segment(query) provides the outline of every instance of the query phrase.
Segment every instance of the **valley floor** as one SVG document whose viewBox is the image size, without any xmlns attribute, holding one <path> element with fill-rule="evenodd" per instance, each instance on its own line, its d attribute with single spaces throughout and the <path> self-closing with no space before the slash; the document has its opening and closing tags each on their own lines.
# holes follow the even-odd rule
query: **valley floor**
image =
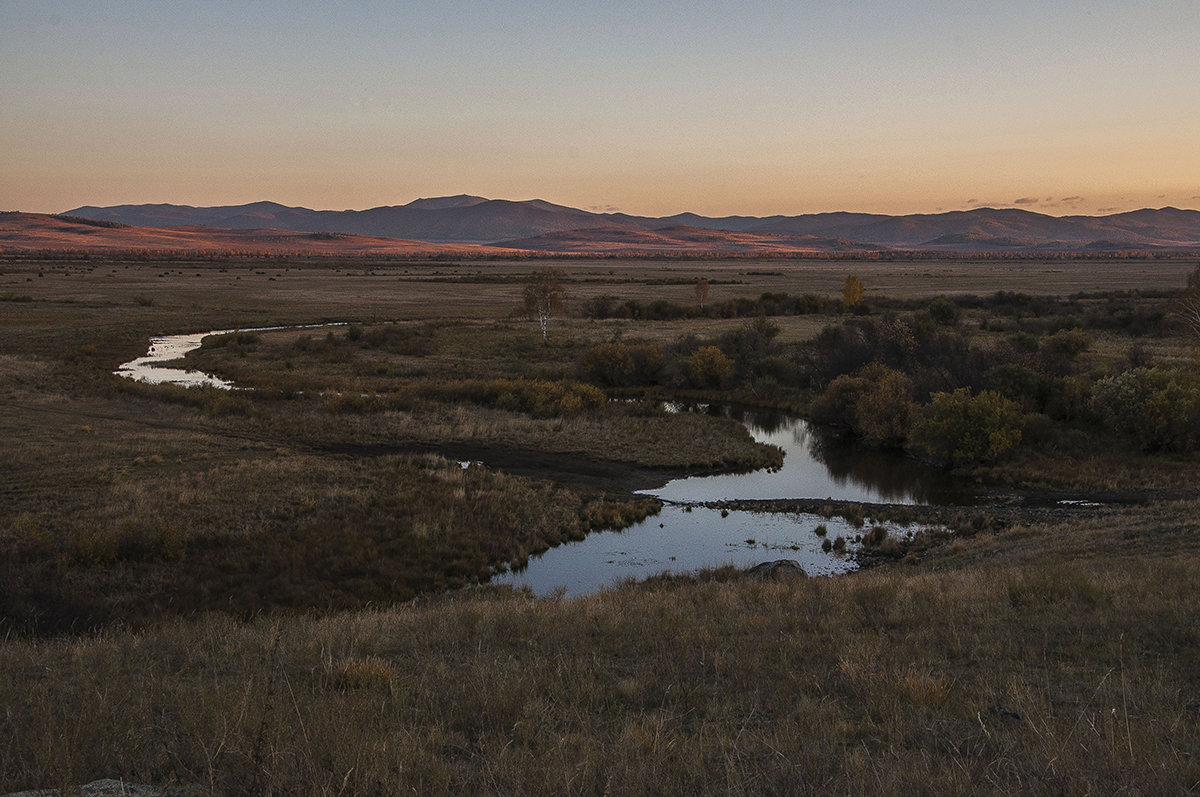
<svg viewBox="0 0 1200 797">
<path fill-rule="evenodd" d="M 730 569 L 624 585 L 570 601 L 480 584 L 495 567 L 600 527 L 624 527 L 657 507 L 628 493 L 643 480 L 685 471 L 770 465 L 772 456 L 731 421 L 659 415 L 615 402 L 575 412 L 590 395 L 575 365 L 603 343 L 639 340 L 669 352 L 676 341 L 748 330 L 743 319 L 562 319 L 550 347 L 514 309 L 528 265 L 447 264 L 246 264 L 237 260 L 211 263 L 4 262 L 0 275 L 0 434 L 6 442 L 0 490 L 0 792 L 73 787 L 105 777 L 216 794 L 582 793 L 1173 794 L 1200 791 L 1200 464 L 1195 452 L 1135 453 L 1070 430 L 972 474 L 997 501 L 973 508 L 877 508 L 950 526 L 954 534 L 930 535 L 849 577 L 755 580 Z M 754 297 L 765 291 L 837 290 L 847 265 L 594 263 L 578 266 L 579 299 L 608 293 L 688 302 L 697 272 L 711 279 L 713 293 Z M 140 387 L 109 375 L 115 364 L 142 353 L 149 334 L 325 320 L 359 321 L 357 333 L 232 336 L 197 353 L 195 362 L 257 389 L 250 394 Z M 1074 273 L 1066 263 L 1024 264 L 1007 275 L 985 263 L 978 284 L 1016 289 L 1044 271 L 1047 294 L 1081 290 L 1097 281 L 1181 284 L 1181 266 L 1148 261 Z M 969 263 L 855 264 L 867 285 L 898 285 L 914 301 L 970 281 Z M 1136 339 L 1144 355 L 1182 369 L 1190 362 L 1187 340 L 1167 334 Z M 803 345 L 839 315 L 780 316 L 777 341 Z M 1096 367 L 1124 367 L 1129 338 L 1097 331 L 1089 355 Z M 482 452 L 508 468 L 463 470 L 455 460 Z M 773 502 L 773 511 L 822 511 L 827 503 Z M 981 340 L 1010 335 L 971 323 Z M 1088 496 L 1109 502 L 1099 506 L 1058 503 Z"/>
</svg>

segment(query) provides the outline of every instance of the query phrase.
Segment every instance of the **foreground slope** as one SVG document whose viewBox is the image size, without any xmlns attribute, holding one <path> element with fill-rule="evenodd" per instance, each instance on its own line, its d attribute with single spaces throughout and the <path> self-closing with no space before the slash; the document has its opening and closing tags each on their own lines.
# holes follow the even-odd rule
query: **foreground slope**
<svg viewBox="0 0 1200 797">
<path fill-rule="evenodd" d="M 221 794 L 580 793 L 1164 794 L 1189 792 L 1200 779 L 1197 695 L 1200 596 L 1194 522 L 1164 536 L 1158 509 L 1070 526 L 1038 526 L 963 540 L 947 558 L 839 579 L 667 582 L 564 601 L 484 591 L 430 603 L 319 618 L 263 619 L 249 624 L 216 617 L 194 619 L 147 633 L 0 646 L 0 693 L 9 715 L 0 742 L 0 788 L 86 782 L 104 772 L 155 784 L 192 783 Z M 1167 508 L 1168 515 L 1194 513 L 1193 505 Z"/>
</svg>

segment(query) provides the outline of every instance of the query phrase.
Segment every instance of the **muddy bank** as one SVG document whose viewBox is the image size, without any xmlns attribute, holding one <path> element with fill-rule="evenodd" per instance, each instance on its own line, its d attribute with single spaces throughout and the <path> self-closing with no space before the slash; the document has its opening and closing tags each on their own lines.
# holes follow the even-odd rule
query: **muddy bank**
<svg viewBox="0 0 1200 797">
<path fill-rule="evenodd" d="M 352 444 L 308 445 L 307 449 L 315 453 L 353 457 L 376 457 L 397 455 L 430 454 L 461 462 L 476 462 L 511 475 L 546 480 L 565 486 L 604 492 L 633 493 L 639 490 L 654 489 L 673 479 L 693 475 L 703 475 L 730 472 L 719 468 L 660 468 L 640 466 L 627 462 L 600 460 L 577 454 L 535 451 L 513 447 L 463 444 L 435 444 L 410 443 L 406 444 Z"/>
<path fill-rule="evenodd" d="M 1011 490 L 1002 492 L 982 492 L 978 503 L 967 505 L 922 505 L 847 501 L 832 499 L 789 499 L 764 501 L 742 500 L 710 502 L 706 506 L 733 510 L 814 514 L 868 518 L 927 524 L 942 524 L 989 520 L 995 525 L 1005 525 L 1096 517 L 1116 506 L 1140 505 L 1183 497 L 1180 491 L 1114 492 L 1090 494 Z"/>
</svg>

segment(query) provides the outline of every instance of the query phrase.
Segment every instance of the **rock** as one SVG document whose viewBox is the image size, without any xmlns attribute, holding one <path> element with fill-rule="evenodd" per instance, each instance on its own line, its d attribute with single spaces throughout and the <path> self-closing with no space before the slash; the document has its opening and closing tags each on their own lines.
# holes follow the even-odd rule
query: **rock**
<svg viewBox="0 0 1200 797">
<path fill-rule="evenodd" d="M 797 576 L 804 577 L 806 574 L 799 562 L 793 559 L 783 559 L 761 563 L 750 568 L 745 572 L 748 578 L 759 580 L 765 580 L 791 576 Z"/>
</svg>

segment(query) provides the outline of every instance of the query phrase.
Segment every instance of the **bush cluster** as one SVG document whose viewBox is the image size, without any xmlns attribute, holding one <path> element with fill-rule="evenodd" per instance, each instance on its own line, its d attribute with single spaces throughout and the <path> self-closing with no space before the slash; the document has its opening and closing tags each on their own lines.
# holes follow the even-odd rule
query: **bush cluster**
<svg viewBox="0 0 1200 797">
<path fill-rule="evenodd" d="M 1094 386 L 1090 406 L 1102 424 L 1132 438 L 1148 450 L 1191 451 L 1200 443 L 1200 376 L 1194 370 L 1182 368 L 1140 367 L 1100 379 Z"/>
<path fill-rule="evenodd" d="M 802 315 L 834 312 L 841 307 L 837 301 L 814 294 L 793 295 L 786 292 L 764 292 L 758 297 L 739 297 L 700 305 L 682 304 L 663 299 L 644 302 L 635 299 L 621 300 L 614 296 L 606 295 L 589 298 L 582 303 L 581 309 L 585 317 L 596 319 L 619 318 L 642 320 L 676 320 L 686 318 L 750 318 L 760 316 Z"/>
<path fill-rule="evenodd" d="M 611 342 L 595 346 L 588 350 L 583 357 L 582 370 L 584 378 L 592 382 L 609 386 L 646 386 L 658 384 L 666 362 L 662 348 L 654 344 L 629 344 L 621 342 Z"/>
<path fill-rule="evenodd" d="M 471 380 L 428 387 L 423 390 L 424 397 L 447 401 L 459 400 L 511 411 L 528 413 L 536 417 L 547 417 L 569 415 L 603 406 L 607 399 L 603 390 L 592 385 L 568 380 L 555 381 L 523 378 L 513 379 Z"/>
</svg>

